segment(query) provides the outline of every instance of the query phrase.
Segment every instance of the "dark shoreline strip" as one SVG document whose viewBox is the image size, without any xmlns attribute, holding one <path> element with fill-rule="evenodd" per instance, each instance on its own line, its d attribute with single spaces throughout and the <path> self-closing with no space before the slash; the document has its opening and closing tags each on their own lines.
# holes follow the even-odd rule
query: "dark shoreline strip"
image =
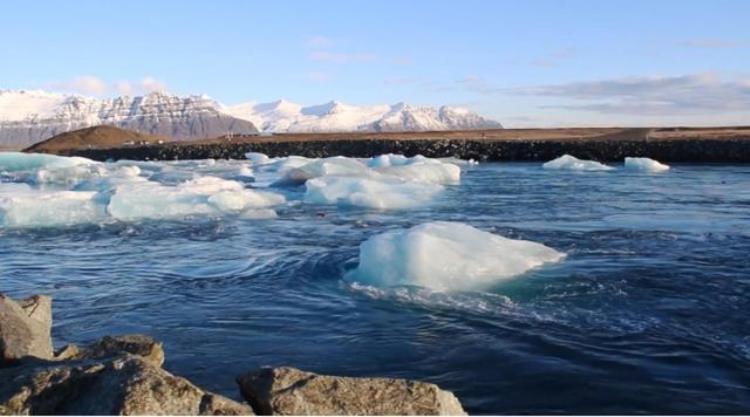
<svg viewBox="0 0 750 417">
<path fill-rule="evenodd" d="M 295 155 L 310 157 L 327 157 L 331 156 L 366 157 L 389 153 L 403 154 L 409 156 L 420 154 L 429 157 L 453 157 L 483 161 L 547 161 L 567 153 L 582 159 L 593 159 L 603 161 L 621 161 L 625 157 L 648 157 L 665 162 L 730 163 L 750 163 L 750 138 L 719 139 L 635 140 L 600 140 L 484 141 L 462 140 L 346 140 L 324 141 L 279 141 L 199 144 L 174 144 L 106 149 L 90 149 L 73 151 L 70 155 L 81 156 L 100 161 L 125 159 L 136 160 L 237 159 L 243 159 L 246 152 L 260 152 L 273 157 Z"/>
</svg>

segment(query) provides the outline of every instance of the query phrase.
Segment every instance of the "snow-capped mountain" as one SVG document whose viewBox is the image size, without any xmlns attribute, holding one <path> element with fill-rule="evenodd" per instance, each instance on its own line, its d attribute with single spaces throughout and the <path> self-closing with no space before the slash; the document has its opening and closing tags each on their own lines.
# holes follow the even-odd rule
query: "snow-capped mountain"
<svg viewBox="0 0 750 417">
<path fill-rule="evenodd" d="M 225 107 L 226 112 L 236 117 L 252 121 L 261 130 L 267 132 L 288 132 L 297 133 L 359 131 L 416 131 L 502 128 L 500 123 L 484 118 L 466 109 L 444 106 L 438 108 L 413 106 L 403 103 L 392 105 L 356 106 L 333 101 L 324 104 L 305 107 L 285 100 L 280 100 L 269 103 L 247 103 L 234 106 Z"/>
<path fill-rule="evenodd" d="M 122 96 L 110 99 L 102 99 L 37 91 L 0 91 L 0 145 L 13 146 L 27 146 L 63 132 L 103 124 L 146 133 L 172 137 L 176 139 L 194 139 L 218 136 L 229 132 L 249 134 L 258 132 L 252 122 L 236 118 L 221 111 L 221 105 L 205 96 L 194 96 L 180 97 L 157 92 L 137 97 Z"/>
<path fill-rule="evenodd" d="M 0 90 L 0 146 L 27 146 L 63 132 L 102 124 L 111 125 L 144 133 L 168 136 L 177 139 L 195 139 L 219 136 L 227 133 L 252 134 L 259 131 L 282 133 L 366 131 L 412 131 L 501 128 L 500 123 L 482 117 L 468 110 L 444 106 L 439 108 L 410 106 L 404 103 L 392 105 L 356 106 L 334 101 L 319 105 L 305 106 L 283 100 L 267 103 L 246 103 L 227 107 L 205 96 L 178 96 L 157 92 L 138 97 L 125 96 L 108 99 L 103 99 L 38 91 Z"/>
</svg>

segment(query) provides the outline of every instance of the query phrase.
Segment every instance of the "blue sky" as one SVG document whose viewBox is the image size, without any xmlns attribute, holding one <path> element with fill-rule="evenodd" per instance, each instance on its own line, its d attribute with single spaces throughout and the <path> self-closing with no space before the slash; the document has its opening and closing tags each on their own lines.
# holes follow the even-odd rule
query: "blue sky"
<svg viewBox="0 0 750 417">
<path fill-rule="evenodd" d="M 228 104 L 284 98 L 307 105 L 335 99 L 356 104 L 408 102 L 423 105 L 460 104 L 512 126 L 676 124 L 750 124 L 750 1 L 591 1 L 274 1 L 3 1 L 0 28 L 0 88 L 56 90 L 103 96 L 125 93 L 136 94 L 160 87 L 177 94 L 206 94 Z"/>
</svg>

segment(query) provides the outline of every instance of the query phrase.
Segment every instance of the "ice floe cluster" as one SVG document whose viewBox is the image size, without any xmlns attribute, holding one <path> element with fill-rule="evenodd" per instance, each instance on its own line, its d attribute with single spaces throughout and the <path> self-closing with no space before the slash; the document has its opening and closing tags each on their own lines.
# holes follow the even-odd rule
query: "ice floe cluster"
<svg viewBox="0 0 750 417">
<path fill-rule="evenodd" d="M 40 227 L 123 221 L 183 219 L 195 216 L 217 216 L 232 215 L 245 218 L 274 218 L 292 194 L 299 199 L 299 194 L 288 191 L 298 187 L 304 190 L 303 203 L 362 207 L 383 210 L 408 208 L 427 204 L 449 184 L 458 184 L 462 171 L 457 163 L 417 156 L 385 155 L 367 159 L 337 157 L 316 159 L 293 156 L 272 159 L 263 154 L 249 153 L 246 161 L 166 161 L 162 162 L 126 161 L 103 163 L 83 158 L 13 152 L 2 152 L 0 156 L 0 227 Z"/>
<path fill-rule="evenodd" d="M 134 162 L 102 163 L 82 158 L 71 158 L 48 155 L 6 152 L 0 155 L 0 227 L 46 227 L 117 221 L 183 219 L 193 216 L 216 216 L 229 214 L 252 218 L 276 217 L 273 207 L 283 204 L 287 200 L 282 193 L 250 188 L 240 181 L 223 177 L 243 178 L 252 172 L 249 167 L 233 165 L 220 167 L 212 160 L 182 163 L 189 165 L 180 167 L 175 163 Z"/>
<path fill-rule="evenodd" d="M 258 170 L 277 173 L 280 177 L 272 184 L 277 186 L 294 185 L 304 185 L 305 191 L 304 201 L 313 204 L 329 204 L 380 209 L 399 209 L 421 206 L 429 202 L 448 185 L 460 183 L 461 169 L 458 164 L 420 156 L 410 157 L 390 154 L 364 159 L 341 157 L 334 157 L 315 159 L 296 157 L 274 158 L 270 159 L 261 154 L 249 153 L 247 157 Z"/>
</svg>

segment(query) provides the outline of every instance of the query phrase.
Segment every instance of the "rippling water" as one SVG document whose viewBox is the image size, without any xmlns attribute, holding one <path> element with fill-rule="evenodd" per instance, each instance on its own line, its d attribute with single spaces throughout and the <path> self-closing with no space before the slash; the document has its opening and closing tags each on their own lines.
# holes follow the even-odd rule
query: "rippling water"
<svg viewBox="0 0 750 417">
<path fill-rule="evenodd" d="M 750 166 L 679 165 L 662 175 L 620 171 L 579 173 L 541 170 L 539 164 L 504 163 L 465 167 L 460 185 L 448 186 L 432 204 L 408 210 L 380 211 L 298 203 L 302 188 L 280 189 L 292 203 L 276 208 L 278 219 L 254 220 L 227 216 L 35 229 L 0 229 L 0 289 L 15 297 L 42 292 L 54 296 L 54 336 L 57 343 L 89 341 L 102 335 L 131 332 L 146 333 L 166 342 L 167 368 L 205 387 L 237 398 L 234 375 L 264 365 L 288 365 L 322 373 L 413 378 L 434 382 L 456 393 L 470 413 L 749 413 L 750 403 Z M 460 221 L 503 236 L 540 242 L 569 255 L 562 262 L 540 268 L 481 292 L 440 293 L 417 287 L 376 288 L 343 281 L 344 274 L 357 265 L 358 245 L 370 236 L 391 229 L 408 227 L 430 220 Z"/>
</svg>

